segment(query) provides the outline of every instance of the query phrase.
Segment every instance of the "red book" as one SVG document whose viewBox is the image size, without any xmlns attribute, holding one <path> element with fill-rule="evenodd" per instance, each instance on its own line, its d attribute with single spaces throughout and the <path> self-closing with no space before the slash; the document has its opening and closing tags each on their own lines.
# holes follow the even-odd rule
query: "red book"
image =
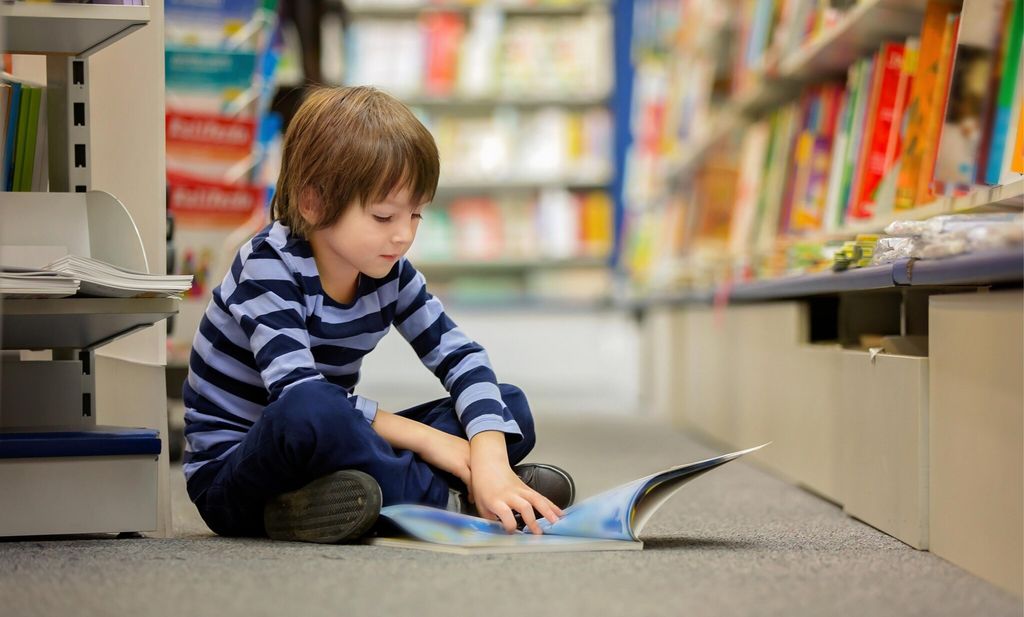
<svg viewBox="0 0 1024 617">
<path fill-rule="evenodd" d="M 891 137 L 900 107 L 899 100 L 901 96 L 900 81 L 903 73 L 904 53 L 904 45 L 899 43 L 885 43 L 879 55 L 881 73 L 877 90 L 873 94 L 871 103 L 874 107 L 872 122 L 866 127 L 867 135 L 862 156 L 861 175 L 858 185 L 859 189 L 851 211 L 851 216 L 859 219 L 868 219 L 873 216 L 875 207 L 875 193 L 882 178 L 887 171 L 887 163 L 891 163 L 891 157 L 887 156 Z"/>
<path fill-rule="evenodd" d="M 458 75 L 459 53 L 464 30 L 463 18 L 459 14 L 445 12 L 427 13 L 424 20 L 427 50 L 425 88 L 427 94 L 437 96 L 449 95 L 453 91 Z"/>
</svg>

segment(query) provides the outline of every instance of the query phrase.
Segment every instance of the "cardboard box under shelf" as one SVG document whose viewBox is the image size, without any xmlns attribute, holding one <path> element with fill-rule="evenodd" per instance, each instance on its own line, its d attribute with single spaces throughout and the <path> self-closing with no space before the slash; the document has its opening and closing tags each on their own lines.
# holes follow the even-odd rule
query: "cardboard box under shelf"
<svg viewBox="0 0 1024 617">
<path fill-rule="evenodd" d="M 929 358 L 881 354 L 876 355 L 863 351 L 846 350 L 841 353 L 841 394 L 836 406 L 839 412 L 839 490 L 844 511 L 918 549 L 928 549 L 928 448 Z"/>
</svg>

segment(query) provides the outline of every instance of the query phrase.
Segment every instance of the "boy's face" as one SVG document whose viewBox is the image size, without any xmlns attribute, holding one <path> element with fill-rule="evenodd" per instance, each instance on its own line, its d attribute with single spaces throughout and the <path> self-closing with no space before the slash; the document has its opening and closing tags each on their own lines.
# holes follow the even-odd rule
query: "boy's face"
<svg viewBox="0 0 1024 617">
<path fill-rule="evenodd" d="M 414 203 L 407 187 L 391 192 L 383 201 L 362 207 L 355 205 L 346 209 L 339 219 L 332 225 L 312 232 L 309 237 L 322 278 L 326 275 L 336 284 L 346 284 L 354 282 L 359 272 L 376 279 L 388 274 L 397 262 L 409 249 L 415 237 L 425 204 Z"/>
</svg>

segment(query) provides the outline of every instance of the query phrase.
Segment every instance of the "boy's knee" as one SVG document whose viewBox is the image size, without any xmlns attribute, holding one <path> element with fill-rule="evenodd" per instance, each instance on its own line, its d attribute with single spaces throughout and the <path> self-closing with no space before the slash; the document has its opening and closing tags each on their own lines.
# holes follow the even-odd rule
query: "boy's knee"
<svg viewBox="0 0 1024 617">
<path fill-rule="evenodd" d="M 264 420 L 270 422 L 276 433 L 284 435 L 288 440 L 309 441 L 316 441 L 319 434 L 323 432 L 333 433 L 344 427 L 337 426 L 357 422 L 365 422 L 364 416 L 351 403 L 340 388 L 323 380 L 316 379 L 297 384 L 287 389 L 275 403 L 268 407 L 264 415 Z"/>
<path fill-rule="evenodd" d="M 503 401 L 521 430 L 523 439 L 520 446 L 527 451 L 531 450 L 535 443 L 536 437 L 533 417 L 525 394 L 519 387 L 509 384 L 499 384 L 499 388 Z"/>
</svg>

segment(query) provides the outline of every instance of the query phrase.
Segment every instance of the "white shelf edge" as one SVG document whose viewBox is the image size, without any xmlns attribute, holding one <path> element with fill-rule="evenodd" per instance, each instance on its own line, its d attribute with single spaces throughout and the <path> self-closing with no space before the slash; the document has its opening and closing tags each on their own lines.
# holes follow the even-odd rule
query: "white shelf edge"
<svg viewBox="0 0 1024 617">
<path fill-rule="evenodd" d="M 151 15 L 149 6 L 131 6 L 60 3 L 51 4 L 18 2 L 13 4 L 0 4 L 0 19 L 4 32 L 3 52 L 19 54 L 64 54 L 78 56 L 87 56 L 109 45 L 150 22 Z"/>
</svg>

